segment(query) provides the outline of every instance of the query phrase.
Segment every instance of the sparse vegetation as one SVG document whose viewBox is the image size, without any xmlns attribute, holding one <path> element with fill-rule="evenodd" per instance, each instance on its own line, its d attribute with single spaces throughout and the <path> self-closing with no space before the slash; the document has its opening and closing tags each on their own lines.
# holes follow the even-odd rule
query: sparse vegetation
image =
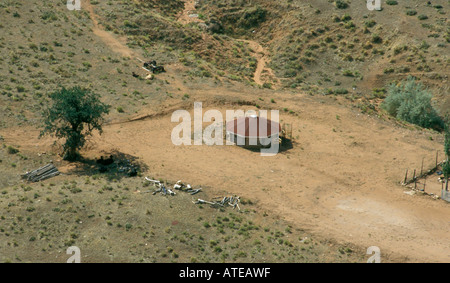
<svg viewBox="0 0 450 283">
<path fill-rule="evenodd" d="M 81 247 L 82 261 L 157 262 L 366 262 L 365 249 L 331 241 L 327 237 L 341 238 L 337 231 L 354 234 L 348 240 L 358 239 L 373 244 L 367 224 L 353 213 L 363 210 L 369 213 L 374 206 L 360 200 L 371 200 L 371 192 L 376 190 L 379 197 L 397 198 L 404 193 L 395 184 L 405 167 L 416 165 L 420 156 L 433 156 L 445 137 L 439 133 L 401 122 L 407 118 L 424 125 L 448 110 L 447 76 L 450 35 L 445 18 L 447 1 L 436 0 L 428 4 L 417 1 L 387 1 L 383 11 L 368 11 L 364 2 L 341 0 L 296 1 L 236 0 L 194 1 L 173 0 L 119 1 L 85 1 L 81 11 L 68 11 L 64 1 L 31 1 L 25 5 L 8 0 L 0 2 L 0 110 L 0 173 L 0 262 L 65 262 L 65 248 L 73 245 Z M 166 141 L 171 110 L 187 109 L 199 98 L 210 108 L 256 110 L 279 109 L 282 125 L 292 125 L 292 139 L 282 139 L 282 155 L 264 162 L 253 152 L 234 147 L 196 147 L 179 150 Z M 407 195 L 400 211 L 415 210 L 414 235 L 405 235 L 394 225 L 405 215 L 396 215 L 397 202 L 388 201 L 373 215 L 370 230 L 390 232 L 392 237 L 377 237 L 383 246 L 393 252 L 382 261 L 415 261 L 429 244 L 444 248 L 438 235 L 444 235 L 438 224 L 447 224 L 446 211 L 440 200 L 407 202 Z M 87 133 L 97 127 L 88 123 L 78 126 L 62 119 L 47 121 L 47 131 L 60 139 L 43 136 L 37 139 L 42 120 L 50 120 L 50 109 L 56 104 L 55 91 L 65 85 L 68 93 L 75 84 L 109 105 L 98 120 L 106 132 L 101 136 Z M 205 199 L 227 193 L 243 193 L 256 199 L 241 199 L 241 210 L 192 204 L 193 196 L 180 191 L 174 196 L 153 195 L 154 185 L 142 178 L 153 174 L 170 189 L 174 183 L 168 179 L 192 176 L 203 189 L 197 197 Z M 19 176 L 51 162 L 65 174 L 37 183 L 28 183 Z M 137 58 L 156 61 L 168 70 L 148 79 Z M 334 227 L 320 240 L 302 229 L 304 223 Z M 418 77 L 415 82 L 430 86 L 419 90 L 417 95 L 406 94 L 405 79 L 410 73 Z M 382 110 L 395 95 L 410 102 L 397 109 L 393 118 Z M 61 113 L 77 105 L 75 95 L 57 110 Z M 112 154 L 114 161 L 111 165 L 102 165 L 94 160 Z M 127 170 L 138 161 L 147 164 L 132 175 Z M 330 208 L 337 222 L 324 217 Z M 79 117 L 82 121 L 96 111 L 89 110 Z M 433 215 L 433 227 L 429 226 L 425 216 Z M 285 211 L 291 215 L 289 223 L 283 220 Z M 397 246 L 397 237 L 406 243 Z M 440 129 L 439 121 L 430 128 Z M 365 174 L 378 181 L 367 181 Z"/>
<path fill-rule="evenodd" d="M 388 5 L 398 5 L 398 1 L 394 0 L 387 0 L 386 3 Z"/>
<path fill-rule="evenodd" d="M 340 9 L 345 9 L 349 7 L 349 4 L 344 0 L 336 0 L 334 1 L 337 8 Z"/>
<path fill-rule="evenodd" d="M 15 154 L 19 152 L 19 150 L 11 146 L 8 146 L 7 149 L 7 153 L 10 154 Z"/>
</svg>

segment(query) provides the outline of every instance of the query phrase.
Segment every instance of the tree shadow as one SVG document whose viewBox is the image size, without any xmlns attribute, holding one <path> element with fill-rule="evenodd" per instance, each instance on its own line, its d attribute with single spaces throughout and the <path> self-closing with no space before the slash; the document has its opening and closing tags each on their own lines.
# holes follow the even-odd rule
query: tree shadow
<svg viewBox="0 0 450 283">
<path fill-rule="evenodd" d="M 120 180 L 124 178 L 139 176 L 143 172 L 148 171 L 148 166 L 137 157 L 114 150 L 105 156 L 101 156 L 97 159 L 90 159 L 81 157 L 74 163 L 75 167 L 66 173 L 83 176 L 90 176 L 99 175 L 103 176 L 108 180 Z"/>
</svg>

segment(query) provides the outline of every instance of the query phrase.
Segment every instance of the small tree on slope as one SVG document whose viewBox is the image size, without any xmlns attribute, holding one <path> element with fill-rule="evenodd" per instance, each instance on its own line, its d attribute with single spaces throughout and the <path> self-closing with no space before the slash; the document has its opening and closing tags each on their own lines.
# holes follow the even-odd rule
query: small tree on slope
<svg viewBox="0 0 450 283">
<path fill-rule="evenodd" d="M 50 107 L 43 112 L 44 120 L 44 128 L 41 132 L 41 136 L 47 134 L 65 139 L 65 143 L 63 147 L 63 155 L 65 160 L 72 161 L 76 160 L 79 155 L 78 152 L 85 144 L 87 136 L 91 135 L 94 130 L 98 130 L 102 134 L 102 125 L 104 121 L 103 114 L 108 114 L 110 106 L 104 104 L 100 101 L 99 96 L 86 89 L 78 87 L 74 87 L 69 89 L 63 88 L 51 94 L 50 97 L 53 103 Z"/>
</svg>

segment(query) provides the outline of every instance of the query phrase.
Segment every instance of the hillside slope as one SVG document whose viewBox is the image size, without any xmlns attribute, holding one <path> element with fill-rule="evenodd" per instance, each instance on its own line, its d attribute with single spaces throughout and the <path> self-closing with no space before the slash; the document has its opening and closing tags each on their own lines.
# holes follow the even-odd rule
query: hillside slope
<svg viewBox="0 0 450 283">
<path fill-rule="evenodd" d="M 420 78 L 434 93 L 437 107 L 444 113 L 448 104 L 448 44 L 447 1 L 410 1 L 384 6 L 382 11 L 367 11 L 364 1 L 353 1 L 344 9 L 338 9 L 334 1 L 262 1 L 225 0 L 205 1 L 158 0 L 82 1 L 82 11 L 68 11 L 64 1 L 32 1 L 31 5 L 9 0 L 0 3 L 0 50 L 0 172 L 0 261 L 23 261 L 64 262 L 64 250 L 71 245 L 81 246 L 85 262 L 366 262 L 368 246 L 380 246 L 383 262 L 448 262 L 449 203 L 422 193 L 411 194 L 410 189 L 400 185 L 406 170 L 419 170 L 423 161 L 424 171 L 435 166 L 436 151 L 442 159 L 443 135 L 404 123 L 377 111 L 377 105 L 385 95 L 386 84 L 411 74 Z M 186 109 L 192 113 L 194 101 L 202 101 L 204 110 L 280 110 L 281 123 L 293 125 L 293 139 L 273 159 L 264 159 L 256 152 L 233 146 L 174 146 L 170 139 L 173 126 L 171 115 L 175 110 Z M 62 86 L 69 87 L 75 85 L 90 88 L 112 107 L 102 135 L 94 135 L 82 153 L 84 159 L 70 164 L 59 157 L 61 142 L 50 137 L 39 138 L 42 110 L 50 104 L 49 93 Z M 143 180 L 146 175 L 172 185 L 180 179 L 204 190 L 196 196 L 180 193 L 175 196 L 151 195 L 153 187 Z M 26 183 L 19 175 L 52 161 L 64 175 L 39 183 Z M 242 196 L 242 211 L 193 204 L 197 198 L 209 199 L 231 195 Z M 158 61 L 167 70 L 148 81 L 138 59 Z M 114 155 L 116 166 L 106 172 L 101 171 L 95 159 Z M 120 171 L 120 166 L 131 162 L 140 166 L 138 176 L 130 177 Z M 435 195 L 439 194 L 440 184 L 435 175 L 422 185 Z"/>
</svg>

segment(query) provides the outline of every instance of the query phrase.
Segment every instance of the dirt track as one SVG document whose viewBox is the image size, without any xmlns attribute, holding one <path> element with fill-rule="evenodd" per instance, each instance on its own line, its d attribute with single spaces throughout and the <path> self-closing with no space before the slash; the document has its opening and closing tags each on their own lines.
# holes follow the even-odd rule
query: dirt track
<svg viewBox="0 0 450 283">
<path fill-rule="evenodd" d="M 248 40 L 241 39 L 240 41 L 244 42 L 249 45 L 249 47 L 253 50 L 254 54 L 252 55 L 257 59 L 257 64 L 255 72 L 253 78 L 254 82 L 259 85 L 263 85 L 265 81 L 264 82 L 263 76 L 263 72 L 266 71 L 270 74 L 271 77 L 275 77 L 272 70 L 267 67 L 266 56 L 266 51 L 264 47 L 256 41 L 252 40 Z M 178 16 L 178 21 L 183 24 L 196 23 L 194 22 L 201 23 L 205 22 L 199 18 L 191 16 L 195 13 L 195 0 L 185 0 L 185 7 L 182 13 Z"/>
<path fill-rule="evenodd" d="M 362 247 L 379 246 L 383 254 L 390 257 L 407 258 L 412 261 L 429 261 L 448 262 L 450 254 L 448 235 L 450 224 L 450 206 L 446 202 L 425 197 L 407 195 L 399 184 L 407 167 L 419 166 L 423 157 L 431 157 L 425 159 L 425 168 L 432 167 L 434 152 L 443 146 L 417 131 L 394 127 L 388 123 L 330 103 L 323 103 L 305 96 L 279 103 L 283 106 L 287 104 L 301 116 L 281 115 L 282 122 L 294 124 L 294 137 L 298 136 L 293 148 L 272 157 L 261 157 L 259 153 L 250 151 L 234 146 L 174 146 L 171 141 L 171 132 L 176 123 L 171 123 L 169 115 L 156 115 L 152 118 L 126 123 L 119 123 L 104 127 L 104 135 L 94 137 L 89 150 L 83 153 L 87 157 L 96 157 L 101 153 L 115 150 L 138 157 L 150 167 L 147 175 L 175 181 L 179 179 L 202 185 L 210 191 L 219 195 L 225 191 L 256 201 L 261 211 L 284 218 L 296 226 L 307 229 L 319 236 L 356 244 Z M 25 131 L 15 131 L 5 137 L 8 142 L 22 143 L 22 147 L 40 144 L 39 150 L 46 151 L 51 142 L 30 140 L 30 133 Z M 214 89 L 206 90 L 195 94 L 196 100 L 204 102 L 204 110 L 213 109 L 226 110 L 232 107 L 215 107 L 214 101 L 207 97 Z M 228 97 L 236 97 L 235 91 L 220 90 Z M 185 103 L 178 108 L 187 108 Z M 280 93 L 279 101 L 285 94 Z"/>
<path fill-rule="evenodd" d="M 156 115 L 152 118 L 128 123 L 117 123 L 105 127 L 104 134 L 93 138 L 91 148 L 82 154 L 96 158 L 100 153 L 115 150 L 141 158 L 149 167 L 148 175 L 176 181 L 180 179 L 205 186 L 209 191 L 219 193 L 225 191 L 254 200 L 262 211 L 285 218 L 295 226 L 305 228 L 324 238 L 331 238 L 356 244 L 362 247 L 377 246 L 381 248 L 381 259 L 386 256 L 402 258 L 406 257 L 413 261 L 450 262 L 450 207 L 448 203 L 428 198 L 404 194 L 405 187 L 398 186 L 406 168 L 417 168 L 425 156 L 425 167 L 431 167 L 436 150 L 442 150 L 442 145 L 421 132 L 397 127 L 373 117 L 369 117 L 335 103 L 298 94 L 271 92 L 269 95 L 277 101 L 276 107 L 280 109 L 286 107 L 300 115 L 282 114 L 283 122 L 293 123 L 296 142 L 293 148 L 273 157 L 261 157 L 259 153 L 232 146 L 174 146 L 170 140 L 172 128 L 177 124 L 170 122 L 170 115 Z M 250 100 L 259 98 L 263 93 L 238 87 L 234 90 L 223 87 L 189 91 L 192 100 L 205 102 L 205 110 L 212 109 L 226 110 L 232 107 L 216 104 L 213 95 L 219 93 L 224 97 Z M 12 130 L 5 134 L 5 140 L 35 150 L 48 151 L 51 140 L 36 141 L 33 129 Z M 104 40 L 114 49 L 119 40 Z M 173 75 L 169 66 L 167 74 Z M 130 53 L 124 48 L 124 56 Z"/>
<path fill-rule="evenodd" d="M 448 203 L 404 194 L 405 189 L 398 185 L 403 175 L 405 167 L 420 164 L 422 156 L 429 156 L 431 163 L 434 151 L 441 146 L 416 132 L 384 126 L 382 122 L 336 106 L 319 104 L 306 98 L 295 101 L 295 109 L 302 109 L 300 119 L 283 115 L 284 122 L 293 122 L 295 132 L 299 134 L 298 143 L 293 148 L 274 157 L 262 157 L 257 153 L 232 146 L 173 146 L 170 139 L 171 130 L 176 124 L 170 123 L 170 116 L 109 127 L 102 138 L 97 140 L 96 147 L 106 150 L 119 149 L 142 158 L 150 167 L 149 174 L 163 178 L 188 180 L 194 183 L 203 184 L 218 193 L 223 190 L 252 199 L 256 199 L 261 209 L 280 216 L 302 227 L 306 227 L 323 237 L 335 238 L 365 246 L 379 246 L 383 252 L 396 256 L 405 256 L 414 260 L 435 261 L 449 261 L 450 252 L 448 238 L 450 220 Z M 133 135 L 134 139 L 130 141 L 128 137 Z"/>
<path fill-rule="evenodd" d="M 83 3 L 83 7 L 86 7 L 87 11 L 88 11 L 90 16 L 93 23 L 93 28 L 92 26 L 93 33 L 97 36 L 108 46 L 115 52 L 120 54 L 124 57 L 132 57 L 135 53 L 129 48 L 125 44 L 125 39 L 121 41 L 111 34 L 102 28 L 98 21 L 97 16 L 94 11 L 94 7 L 91 5 L 90 0 L 86 1 L 86 3 Z"/>
</svg>

